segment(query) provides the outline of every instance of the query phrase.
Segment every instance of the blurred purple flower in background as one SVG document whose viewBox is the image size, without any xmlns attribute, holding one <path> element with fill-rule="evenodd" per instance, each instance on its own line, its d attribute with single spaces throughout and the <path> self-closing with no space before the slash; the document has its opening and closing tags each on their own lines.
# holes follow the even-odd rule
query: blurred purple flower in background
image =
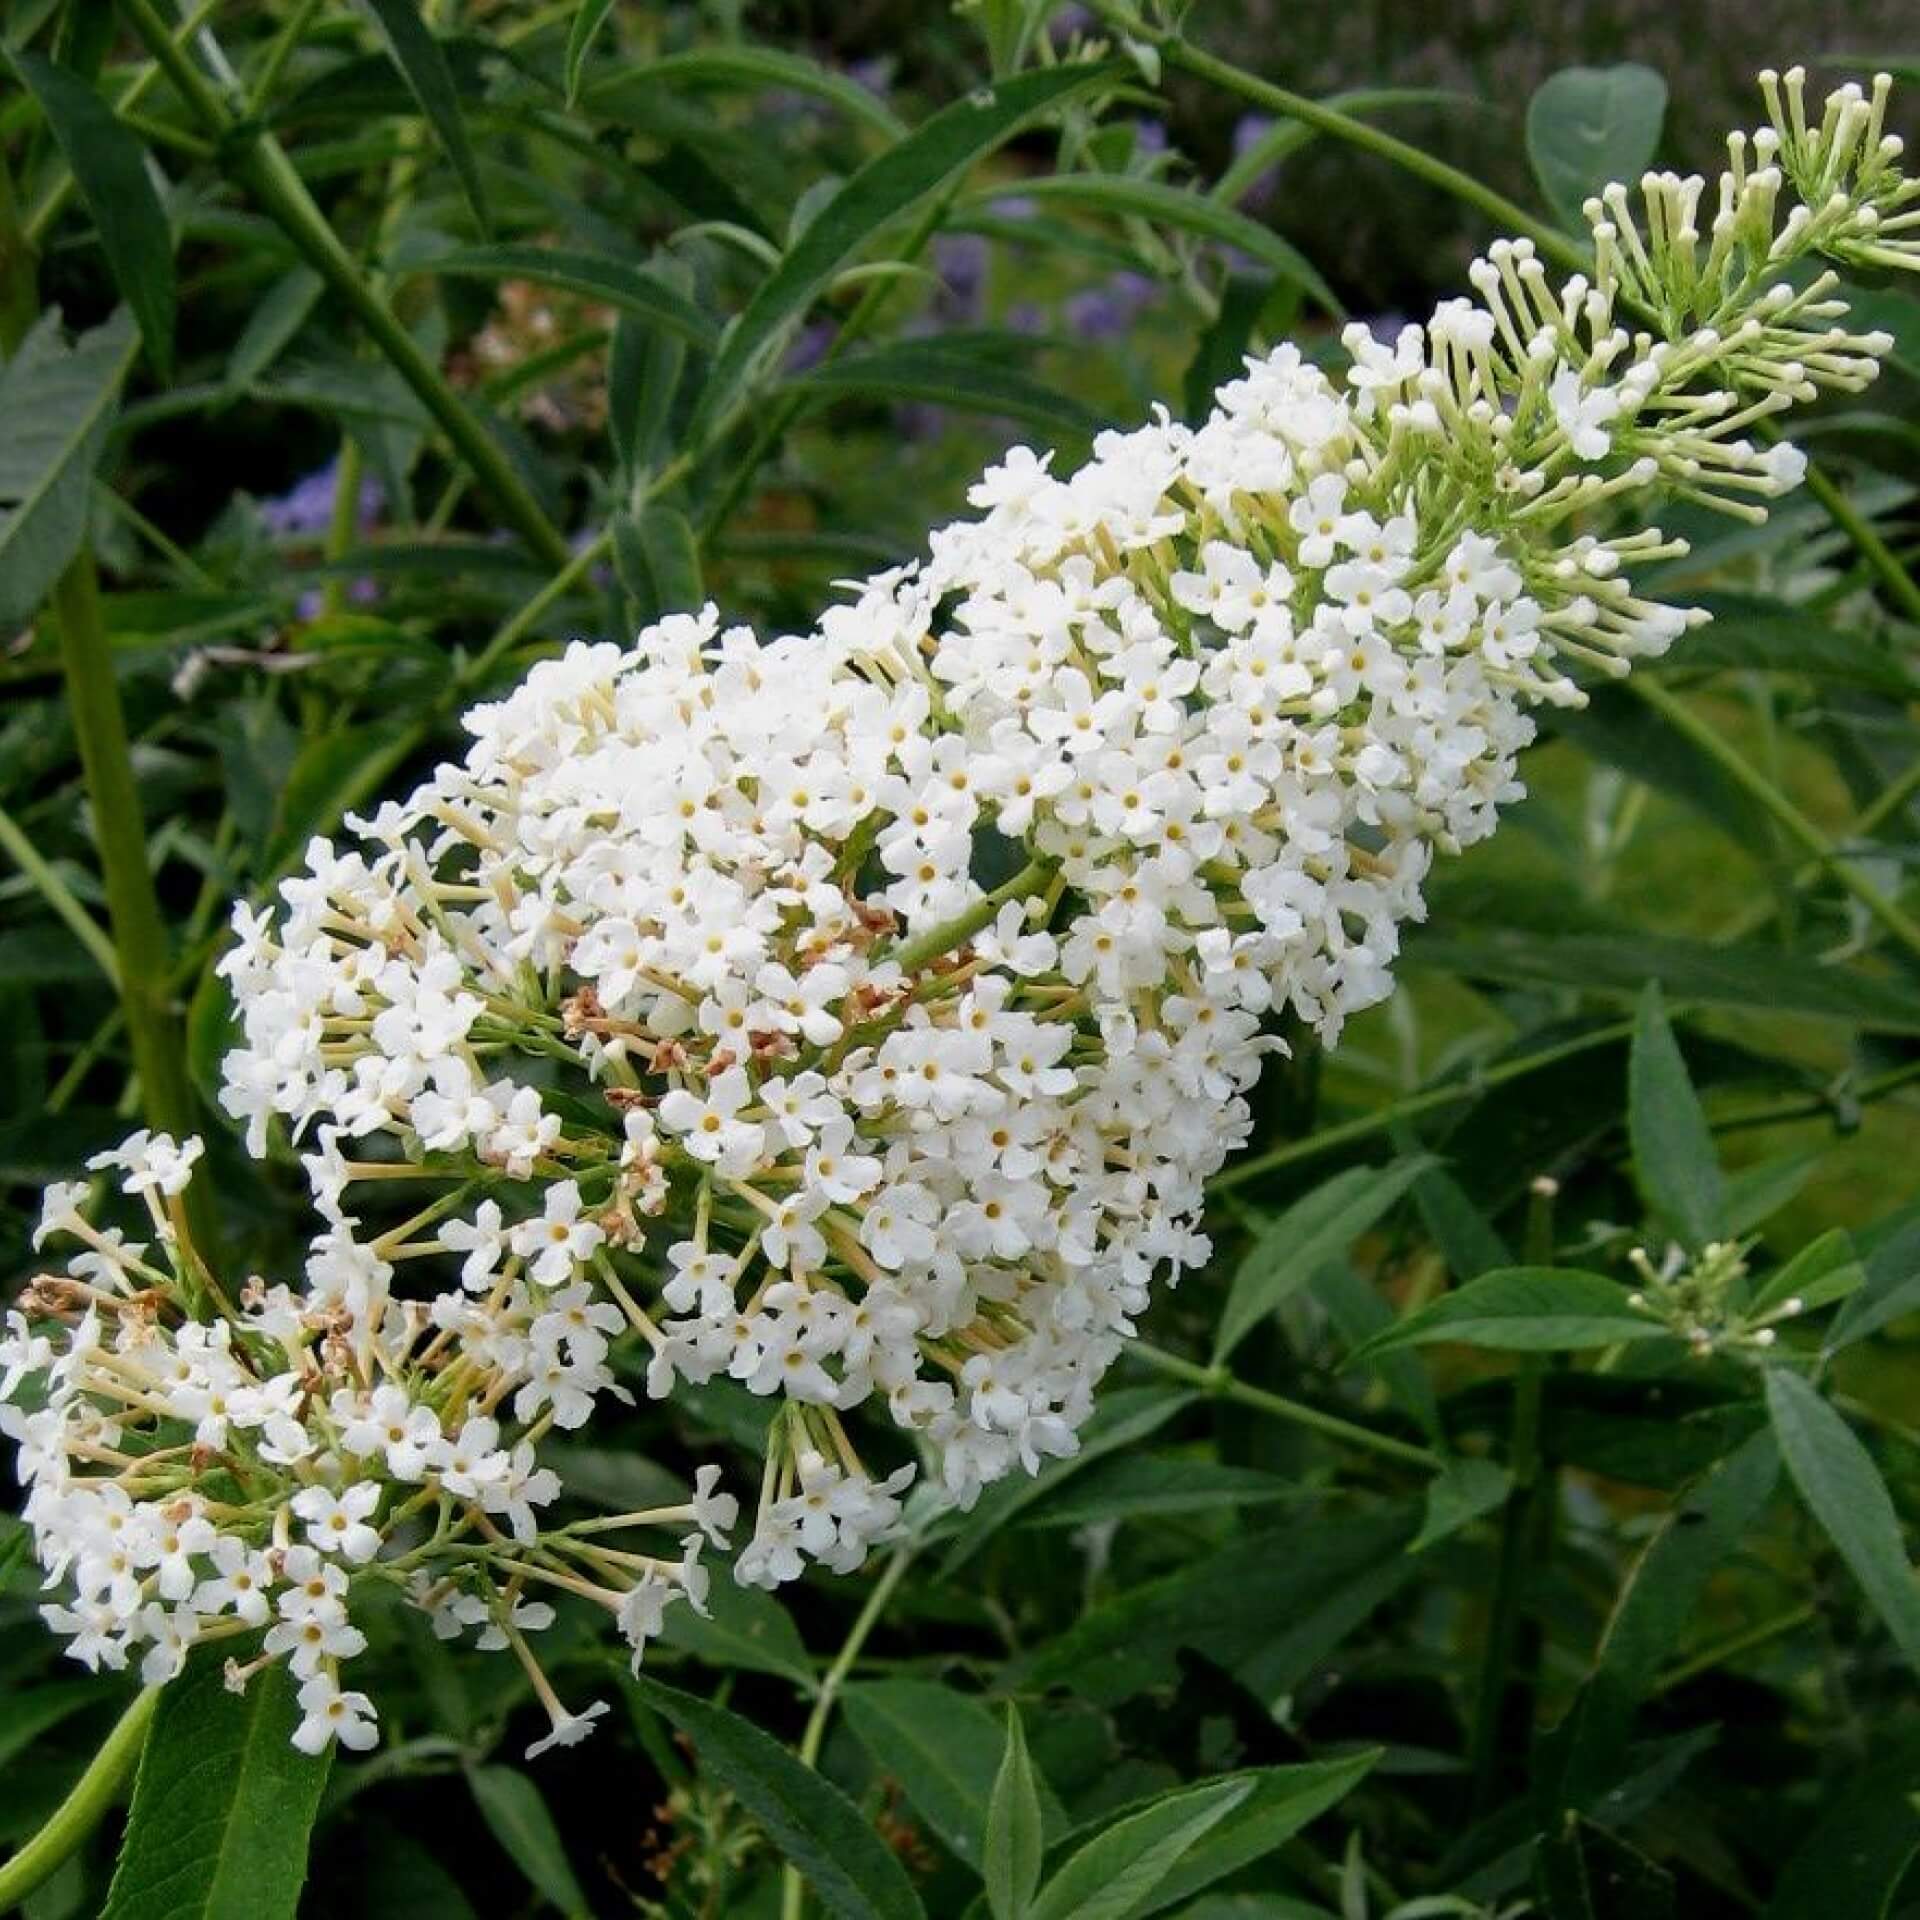
<svg viewBox="0 0 1920 1920">
<path fill-rule="evenodd" d="M 1272 116 L 1250 113 L 1241 117 L 1235 126 L 1232 139 L 1233 157 L 1237 161 L 1243 158 L 1272 132 L 1275 124 Z M 1269 168 L 1257 175 L 1241 196 L 1242 204 L 1256 204 L 1270 197 L 1277 184 L 1277 168 Z"/>
<path fill-rule="evenodd" d="M 957 324 L 977 324 L 981 317 L 989 263 L 989 249 L 984 236 L 958 232 L 941 232 L 933 242 L 933 265 L 943 285 L 936 301 L 943 320 Z"/>
<path fill-rule="evenodd" d="M 803 373 L 821 364 L 837 332 L 835 321 L 823 317 L 803 325 L 794 336 L 783 363 L 784 371 L 789 374 Z"/>
<path fill-rule="evenodd" d="M 258 502 L 261 519 L 269 532 L 280 537 L 313 536 L 323 534 L 331 524 L 338 473 L 338 455 L 322 467 L 300 478 L 286 494 Z M 356 525 L 363 531 L 375 524 L 384 506 L 384 490 L 376 477 L 367 473 L 361 478 Z"/>
<path fill-rule="evenodd" d="M 1155 302 L 1160 288 L 1154 280 L 1129 269 L 1112 274 L 1103 282 L 1068 297 L 1063 313 L 1070 331 L 1081 340 L 1109 339 L 1124 334 L 1138 315 Z"/>
</svg>

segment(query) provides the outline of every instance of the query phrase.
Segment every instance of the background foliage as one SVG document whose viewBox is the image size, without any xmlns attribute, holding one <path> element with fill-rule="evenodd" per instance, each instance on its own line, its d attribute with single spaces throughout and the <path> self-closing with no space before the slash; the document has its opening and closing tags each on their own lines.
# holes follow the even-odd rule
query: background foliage
<svg viewBox="0 0 1920 1920">
<path fill-rule="evenodd" d="M 1901 1533 L 1920 1488 L 1911 1411 L 1920 1374 L 1920 934 L 1901 906 L 1916 850 L 1920 304 L 1874 287 L 1860 304 L 1900 342 L 1880 388 L 1806 430 L 1834 492 L 1795 498 L 1763 532 L 1669 514 L 1698 544 L 1659 584 L 1719 614 L 1665 666 L 1556 720 L 1503 836 L 1441 876 L 1397 999 L 1262 1085 L 1262 1137 L 1218 1184 L 1215 1268 L 1163 1302 L 1075 1459 L 922 1529 L 871 1575 L 765 1596 L 722 1587 L 635 1681 L 583 1623 L 551 1636 L 562 1669 L 625 1703 L 592 1744 L 522 1767 L 532 1716 L 516 1667 L 452 1658 L 409 1616 L 377 1623 L 386 1749 L 320 1777 L 291 1764 L 270 1689 L 235 1704 L 199 1672 L 161 1706 L 111 1897 L 117 1814 L 30 1896 L 30 1916 L 291 1913 L 311 1812 L 310 1915 L 591 1913 L 1086 1916 L 1770 1915 L 1918 1912 L 1920 1608 Z M 1197 405 L 1246 349 L 1289 333 L 1330 352 L 1334 312 L 1418 314 L 1500 224 L 1499 193 L 1551 225 L 1598 179 L 1660 161 L 1710 168 L 1716 130 L 1750 119 L 1749 60 L 1898 52 L 1899 8 L 1744 7 L 1707 33 L 1668 9 L 1593 5 L 1543 30 L 1529 7 L 1197 8 L 1186 29 L 1228 77 L 1143 41 L 1091 78 L 1058 64 L 1097 29 L 1085 9 L 985 0 L 959 10 L 293 0 L 247 7 L 14 0 L 0 100 L 0 850 L 0 1266 L 24 1275 L 37 1190 L 142 1117 L 209 1133 L 229 1255 L 274 1275 L 300 1243 L 298 1174 L 247 1162 L 211 1103 L 226 1015 L 211 969 L 228 901 L 263 894 L 315 834 L 451 750 L 459 708 L 570 634 L 613 634 L 704 594 L 767 629 L 804 621 L 840 578 L 910 556 L 985 459 L 1017 437 L 1078 453 L 1101 422 Z M 79 1779 L 112 1800 L 124 1768 L 83 1772 L 131 1696 L 56 1660 L 11 1523 L 0 1539 L 0 1846 L 25 1843 Z M 1725 1314 L 1827 1302 L 1778 1344 L 1697 1354 L 1622 1314 L 1629 1251 L 1752 1241 Z M 700 1439 L 658 1408 L 595 1430 L 566 1466 L 582 1497 L 645 1506 Z M 1319 140 L 1245 69 L 1350 107 Z M 718 1389 L 694 1397 L 701 1433 L 753 1437 L 757 1404 Z M 1353 143 L 1378 124 L 1469 172 L 1461 178 Z M 1664 69 L 1568 76 L 1568 61 L 1629 59 Z"/>
</svg>

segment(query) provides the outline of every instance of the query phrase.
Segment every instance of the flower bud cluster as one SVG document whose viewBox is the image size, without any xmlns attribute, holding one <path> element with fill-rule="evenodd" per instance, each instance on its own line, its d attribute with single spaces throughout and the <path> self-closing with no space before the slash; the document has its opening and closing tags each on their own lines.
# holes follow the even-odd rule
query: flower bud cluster
<svg viewBox="0 0 1920 1920">
<path fill-rule="evenodd" d="M 1865 376 L 1882 344 L 1826 337 L 1827 294 L 1795 295 L 1783 275 L 1840 224 L 1804 221 L 1718 278 L 1710 312 L 1663 323 L 1643 281 L 1678 272 L 1687 232 L 1658 188 L 1651 240 L 1613 222 L 1595 277 L 1555 289 L 1524 242 L 1496 248 L 1472 273 L 1480 303 L 1450 302 L 1387 348 L 1356 331 L 1344 385 L 1284 346 L 1223 387 L 1206 422 L 1104 434 L 1076 473 L 1017 448 L 969 494 L 978 517 L 934 533 L 925 563 L 874 578 L 809 633 L 761 640 L 708 610 L 662 619 L 630 646 L 577 644 L 468 717 L 467 754 L 310 856 L 271 911 L 238 910 L 226 961 L 245 1037 L 226 1062 L 225 1104 L 259 1153 L 277 1126 L 302 1145 L 323 1224 L 298 1290 L 162 1333 L 168 1367 L 203 1340 L 246 1355 L 247 1392 L 285 1378 L 283 1439 L 229 1423 L 254 1482 L 233 1488 L 249 1525 L 289 1552 L 309 1489 L 372 1503 L 347 1529 L 429 1520 L 426 1541 L 378 1532 L 364 1567 L 522 1650 L 522 1587 L 571 1583 L 612 1606 L 637 1642 L 675 1592 L 699 1600 L 698 1561 L 650 1562 L 537 1520 L 540 1434 L 585 1423 L 629 1369 L 656 1399 L 722 1378 L 775 1401 L 756 1515 L 735 1578 L 772 1587 L 814 1562 L 848 1571 L 894 1531 L 917 1471 L 959 1505 L 1004 1474 L 1067 1453 L 1156 1283 L 1205 1261 L 1204 1183 L 1251 1130 L 1247 1100 L 1283 1010 L 1331 1043 L 1350 1013 L 1381 1000 L 1432 860 L 1491 833 L 1540 701 L 1578 701 L 1573 673 L 1664 651 L 1691 617 L 1635 592 L 1629 570 L 1682 550 L 1653 531 L 1600 534 L 1613 503 L 1657 484 L 1738 510 L 1798 477 L 1795 457 L 1740 437 L 1761 412 Z M 531 1541 L 487 1484 L 445 1462 L 471 1419 L 516 1423 L 484 1444 L 516 1476 Z M 129 1418 L 68 1385 L 71 1331 L 46 1352 L 22 1326 L 15 1365 L 120 1432 Z M 368 1236 L 348 1204 L 384 1181 L 423 1181 L 437 1197 L 402 1227 Z M 34 1518 L 50 1570 L 81 1566 L 60 1501 L 79 1470 L 68 1447 Z M 360 1401 L 393 1385 L 411 1451 L 352 1452 Z M 217 1528 L 224 1515 L 189 1461 L 178 1495 Z M 154 1443 L 175 1446 L 172 1405 L 140 1380 Z M 114 1307 L 87 1338 L 118 1353 L 127 1309 Z M 1629 335 L 1613 314 L 1633 302 L 1657 329 Z"/>
</svg>

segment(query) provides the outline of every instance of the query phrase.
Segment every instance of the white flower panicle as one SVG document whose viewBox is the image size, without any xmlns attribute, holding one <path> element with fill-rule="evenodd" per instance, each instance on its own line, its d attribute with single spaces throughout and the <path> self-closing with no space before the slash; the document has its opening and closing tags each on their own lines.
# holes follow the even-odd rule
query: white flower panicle
<svg viewBox="0 0 1920 1920">
<path fill-rule="evenodd" d="M 172 1280 L 50 1196 L 48 1222 L 89 1247 L 1 1349 L 7 1392 L 38 1380 L 45 1410 L 4 1410 L 26 1461 L 41 1561 L 77 1602 L 49 1613 L 82 1657 L 172 1663 L 192 1641 L 265 1623 L 307 1687 L 303 1741 L 371 1739 L 371 1708 L 338 1685 L 354 1581 L 397 1581 L 443 1625 L 526 1657 L 561 1742 L 581 1737 L 525 1649 L 555 1584 L 607 1605 L 637 1648 L 672 1598 L 702 1599 L 698 1545 L 732 1517 L 707 1467 L 692 1504 L 618 1522 L 695 1527 L 678 1562 L 608 1548 L 597 1521 L 550 1527 L 540 1437 L 585 1423 L 628 1367 L 654 1396 L 725 1378 L 777 1403 L 741 1582 L 775 1586 L 814 1561 L 848 1571 L 901 1525 L 902 1494 L 922 1467 L 945 1502 L 1066 1453 L 1157 1281 L 1205 1260 L 1204 1183 L 1250 1131 L 1247 1099 L 1284 1010 L 1332 1042 L 1348 1014 L 1380 1000 L 1432 859 L 1491 833 L 1540 701 L 1578 701 L 1574 678 L 1665 650 L 1693 617 L 1636 592 L 1631 570 L 1684 550 L 1654 530 L 1611 531 L 1614 503 L 1656 487 L 1745 515 L 1799 478 L 1799 456 L 1753 438 L 1785 406 L 1871 377 L 1886 339 L 1843 332 L 1830 274 L 1792 286 L 1802 256 L 1914 265 L 1897 145 L 1879 133 L 1886 89 L 1842 89 L 1812 130 L 1792 74 L 1773 129 L 1736 142 L 1705 251 L 1693 224 L 1704 183 L 1649 175 L 1644 234 L 1615 188 L 1593 204 L 1597 270 L 1554 288 L 1528 242 L 1497 245 L 1471 272 L 1479 302 L 1451 301 L 1388 347 L 1353 328 L 1344 388 L 1284 346 L 1224 387 L 1207 422 L 1105 434 L 1075 474 L 1018 448 L 970 493 L 978 518 L 934 533 L 926 562 L 873 579 L 810 634 L 761 641 L 708 610 L 664 618 L 629 647 L 577 644 L 468 717 L 468 755 L 354 829 L 354 848 L 317 841 L 273 913 L 238 908 L 227 973 L 245 1029 L 222 1096 L 258 1153 L 276 1124 L 301 1143 L 322 1219 L 301 1285 L 226 1299 L 179 1249 L 179 1221 L 150 1193 Z M 401 1227 L 365 1236 L 348 1191 L 403 1179 L 443 1190 Z M 146 1142 L 127 1156 L 136 1183 L 181 1158 Z"/>
<path fill-rule="evenodd" d="M 355 1589 L 388 1584 L 428 1613 L 437 1633 L 519 1653 L 555 1714 L 555 1741 L 567 1724 L 523 1638 L 554 1616 L 542 1594 L 554 1587 L 605 1607 L 638 1657 L 674 1600 L 705 1610 L 705 1544 L 724 1544 L 738 1509 L 709 1465 L 686 1501 L 559 1526 L 547 1521 L 561 1482 L 537 1452 L 552 1426 L 573 1424 L 553 1375 L 597 1377 L 619 1315 L 580 1286 L 545 1289 L 506 1274 L 433 1302 L 393 1299 L 383 1281 L 419 1219 L 352 1251 L 353 1280 L 335 1284 L 341 1242 L 317 1247 L 309 1286 L 222 1288 L 193 1243 L 183 1199 L 202 1142 L 141 1133 L 90 1163 L 145 1206 L 151 1240 L 91 1225 L 85 1187 L 51 1189 L 36 1245 L 58 1236 L 82 1243 L 62 1274 L 37 1278 L 0 1332 L 0 1430 L 16 1443 L 28 1522 L 49 1581 L 65 1591 L 42 1615 L 89 1669 L 135 1667 L 147 1685 L 172 1679 L 196 1644 L 245 1641 L 250 1658 L 228 1662 L 229 1685 L 282 1658 L 298 1683 L 297 1747 L 371 1747 L 378 1734 L 370 1700 L 341 1686 L 341 1668 L 367 1645 L 349 1607 Z M 665 1557 L 612 1543 L 630 1530 L 685 1530 Z"/>
</svg>

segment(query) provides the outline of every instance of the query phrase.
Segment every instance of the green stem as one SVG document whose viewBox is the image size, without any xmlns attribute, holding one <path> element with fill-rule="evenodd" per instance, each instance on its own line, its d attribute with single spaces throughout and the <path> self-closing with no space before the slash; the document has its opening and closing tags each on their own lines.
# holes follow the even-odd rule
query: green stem
<svg viewBox="0 0 1920 1920">
<path fill-rule="evenodd" d="M 236 122 L 214 86 L 175 41 L 151 0 L 118 0 L 123 14 L 217 146 L 221 170 L 254 198 L 328 287 L 348 306 L 442 430 L 456 455 L 468 466 L 505 519 L 544 563 L 559 568 L 571 558 L 565 538 L 547 517 L 481 420 L 465 405 L 352 259 L 312 198 L 282 145 L 258 124 Z"/>
<path fill-rule="evenodd" d="M 1431 1472 L 1443 1471 L 1446 1462 L 1433 1451 L 1243 1382 L 1223 1366 L 1206 1367 L 1143 1341 L 1133 1340 L 1126 1349 L 1129 1356 L 1168 1376 L 1188 1383 L 1208 1393 L 1331 1438 Z"/>
<path fill-rule="evenodd" d="M 36 284 L 37 254 L 30 227 L 24 226 L 11 172 L 0 155 L 0 347 L 8 358 L 33 325 L 37 312 Z"/>
<path fill-rule="evenodd" d="M 0 849 L 5 851 L 94 959 L 117 992 L 119 985 L 119 961 L 111 940 L 4 808 L 0 808 Z"/>
<path fill-rule="evenodd" d="M 1478 1098 L 1499 1087 L 1586 1052 L 1631 1037 L 1634 1023 L 1624 1020 L 1474 1074 L 1469 1079 L 1411 1095 L 1348 1122 L 1344 1122 L 1231 1165 L 1215 1176 L 1210 1184 L 1214 1190 L 1227 1190 L 1306 1160 L 1391 1130 L 1396 1124 Z"/>
<path fill-rule="evenodd" d="M 911 974 L 958 947 L 995 920 L 1002 905 L 1042 893 L 1052 878 L 1056 867 L 1051 860 L 1036 858 L 1009 880 L 958 915 L 897 946 L 884 957 L 897 962 L 904 973 Z"/>
<path fill-rule="evenodd" d="M 1649 1690 L 1648 1697 L 1654 1698 L 1671 1691 L 1699 1674 L 1719 1669 L 1738 1656 L 1786 1635 L 1820 1615 L 1818 1602 L 1808 1601 L 1726 1638 L 1672 1668 L 1658 1678 Z"/>
<path fill-rule="evenodd" d="M 0 1912 L 11 1912 L 78 1850 L 110 1808 L 139 1754 L 158 1696 L 158 1688 L 148 1687 L 132 1701 L 69 1794 L 41 1828 L 0 1868 Z"/>
<path fill-rule="evenodd" d="M 1534 1573 L 1550 1552 L 1556 1493 L 1553 1474 L 1543 1459 L 1540 1438 L 1547 1367 L 1545 1355 L 1523 1355 L 1515 1380 L 1509 1459 L 1513 1485 L 1504 1506 L 1497 1580 L 1470 1738 L 1473 1818 L 1490 1811 L 1499 1789 L 1503 1761 L 1530 1741 L 1542 1644 L 1537 1626 L 1527 1623 L 1525 1601 Z M 1543 1175 L 1531 1184 L 1524 1256 L 1535 1267 L 1551 1266 L 1555 1257 L 1554 1216 L 1557 1182 Z"/>
<path fill-rule="evenodd" d="M 1506 232 L 1532 239 L 1542 256 L 1571 272 L 1591 272 L 1592 260 L 1582 245 L 1467 173 L 1347 113 L 1281 87 L 1194 46 L 1173 29 L 1155 27 L 1115 0 L 1093 0 L 1091 10 L 1133 39 L 1154 45 L 1165 63 L 1239 95 L 1268 112 L 1299 122 L 1372 152 L 1483 212 Z"/>
<path fill-rule="evenodd" d="M 904 1545 L 893 1554 L 851 1627 L 838 1654 L 822 1681 L 797 1752 L 802 1766 L 815 1768 L 836 1701 L 864 1646 L 911 1562 L 913 1549 Z M 804 1882 L 798 1869 L 790 1864 L 783 1871 L 781 1920 L 800 1920 L 804 1906 Z"/>
<path fill-rule="evenodd" d="M 120 992 L 147 1119 L 152 1127 L 182 1136 L 195 1130 L 196 1114 L 169 989 L 169 945 L 147 856 L 146 837 L 111 651 L 102 616 L 93 557 L 84 549 L 60 578 L 53 596 L 70 709 L 88 792 L 119 971 Z"/>
<path fill-rule="evenodd" d="M 604 561 L 612 549 L 612 534 L 605 529 L 575 555 L 491 636 L 486 644 L 458 674 L 453 685 L 462 692 L 482 682 L 503 657 L 598 564 Z"/>
<path fill-rule="evenodd" d="M 301 43 L 307 26 L 324 0 L 298 0 L 272 44 L 249 90 L 249 110 L 254 113 L 265 112 L 282 71 L 292 53 Z"/>
<path fill-rule="evenodd" d="M 1812 859 L 1826 869 L 1913 957 L 1920 960 L 1920 925 L 1838 854 L 1819 827 L 1719 734 L 1699 718 L 1689 705 L 1655 680 L 1640 675 L 1628 683 L 1636 694 L 1727 773 Z"/>
<path fill-rule="evenodd" d="M 1805 477 L 1806 488 L 1833 521 L 1848 536 L 1888 593 L 1909 620 L 1920 620 L 1920 586 L 1870 523 L 1822 470 L 1810 462 Z"/>
</svg>

